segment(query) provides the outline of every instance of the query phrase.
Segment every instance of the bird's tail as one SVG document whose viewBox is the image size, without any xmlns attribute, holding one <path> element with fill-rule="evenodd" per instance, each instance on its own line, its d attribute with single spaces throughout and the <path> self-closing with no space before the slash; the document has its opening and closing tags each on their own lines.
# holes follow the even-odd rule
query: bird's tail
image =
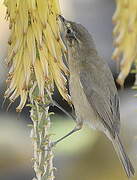
<svg viewBox="0 0 137 180">
<path fill-rule="evenodd" d="M 135 174 L 135 171 L 130 161 L 130 160 L 126 154 L 126 153 L 120 139 L 118 135 L 116 135 L 114 140 L 114 137 L 112 141 L 112 142 L 115 149 L 121 162 L 126 173 L 129 178 Z"/>
</svg>

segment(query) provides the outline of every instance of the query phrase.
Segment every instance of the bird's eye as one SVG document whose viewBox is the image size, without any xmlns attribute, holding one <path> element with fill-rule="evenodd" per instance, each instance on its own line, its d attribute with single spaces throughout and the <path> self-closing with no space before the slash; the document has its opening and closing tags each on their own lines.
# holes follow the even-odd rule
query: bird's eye
<svg viewBox="0 0 137 180">
<path fill-rule="evenodd" d="M 71 30 L 69 29 L 67 29 L 67 33 L 70 34 L 71 32 Z"/>
<path fill-rule="evenodd" d="M 67 28 L 66 32 L 66 36 L 68 40 L 72 41 L 73 40 L 77 40 L 75 33 L 73 30 L 74 29 L 68 28 Z"/>
</svg>

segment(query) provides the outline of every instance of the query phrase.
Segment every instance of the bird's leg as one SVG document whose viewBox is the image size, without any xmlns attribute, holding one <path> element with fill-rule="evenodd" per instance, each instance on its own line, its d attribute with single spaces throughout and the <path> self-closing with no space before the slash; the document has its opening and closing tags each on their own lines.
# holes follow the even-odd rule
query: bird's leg
<svg viewBox="0 0 137 180">
<path fill-rule="evenodd" d="M 51 143 L 50 147 L 48 149 L 52 148 L 54 146 L 58 143 L 66 138 L 77 131 L 78 131 L 82 128 L 83 124 L 84 123 L 79 122 L 81 123 L 77 123 L 76 121 L 76 117 L 73 115 L 69 113 L 56 102 L 57 101 L 52 100 L 52 102 L 46 105 L 44 105 L 38 104 L 44 109 L 49 106 L 56 106 L 57 107 L 69 117 L 73 119 L 77 124 L 73 130 L 72 130 L 64 136 L 59 139 L 56 141 Z"/>
<path fill-rule="evenodd" d="M 75 128 L 64 136 L 54 142 L 51 143 L 50 148 L 51 148 L 56 145 L 56 144 L 60 142 L 69 136 L 78 131 L 81 129 L 82 129 L 83 123 L 78 123 Z"/>
<path fill-rule="evenodd" d="M 76 120 L 76 118 L 73 114 L 69 113 L 63 108 L 55 101 L 53 99 L 53 105 L 57 107 L 69 117 L 73 119 L 75 122 Z"/>
<path fill-rule="evenodd" d="M 46 105 L 40 104 L 39 105 L 43 108 L 45 109 L 46 107 L 51 106 L 56 106 L 57 107 L 69 117 L 73 119 L 75 121 L 76 121 L 76 117 L 70 113 L 69 113 L 56 102 L 57 101 L 52 100 L 52 102 Z"/>
</svg>

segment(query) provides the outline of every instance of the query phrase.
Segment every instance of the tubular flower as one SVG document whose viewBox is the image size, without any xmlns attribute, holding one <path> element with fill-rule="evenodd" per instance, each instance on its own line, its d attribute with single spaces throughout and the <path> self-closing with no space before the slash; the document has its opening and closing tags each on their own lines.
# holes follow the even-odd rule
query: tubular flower
<svg viewBox="0 0 137 180">
<path fill-rule="evenodd" d="M 10 22 L 11 35 L 9 39 L 9 43 L 8 54 L 6 61 L 10 68 L 7 80 L 8 87 L 5 93 L 5 98 L 9 98 L 11 102 L 14 102 L 17 97 L 20 97 L 20 103 L 18 107 L 17 106 L 17 111 L 21 111 L 25 104 L 27 99 L 29 90 L 34 82 L 36 82 L 39 90 L 39 95 L 44 102 L 45 89 L 50 88 L 50 92 L 54 90 L 54 83 L 55 83 L 60 93 L 65 100 L 69 101 L 69 96 L 66 87 L 66 78 L 69 72 L 62 59 L 63 54 L 67 53 L 66 48 L 60 36 L 59 23 L 57 19 L 57 15 L 61 13 L 60 12 L 59 4 L 58 0 L 5 0 L 4 3 L 7 8 L 7 13 L 6 17 Z"/>
<path fill-rule="evenodd" d="M 122 86 L 124 83 L 125 78 L 126 78 L 130 71 L 132 64 L 136 61 L 137 57 L 137 1 L 135 0 L 116 0 L 116 6 L 117 4 L 116 10 L 114 14 L 112 19 L 114 24 L 115 24 L 115 27 L 113 31 L 113 34 L 115 38 L 114 41 L 115 49 L 113 53 L 112 58 L 117 60 L 121 58 L 122 56 L 121 64 L 120 62 L 120 67 L 121 71 L 117 79 L 117 82 Z M 135 64 L 136 68 L 137 70 L 137 67 Z"/>
</svg>

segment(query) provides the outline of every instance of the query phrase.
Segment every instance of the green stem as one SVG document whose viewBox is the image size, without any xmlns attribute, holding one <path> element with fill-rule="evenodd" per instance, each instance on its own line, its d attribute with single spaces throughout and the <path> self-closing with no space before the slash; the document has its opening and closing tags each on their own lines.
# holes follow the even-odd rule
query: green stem
<svg viewBox="0 0 137 180">
<path fill-rule="evenodd" d="M 36 180 L 53 180 L 54 178 L 53 156 L 53 153 L 52 148 L 49 148 L 51 143 L 51 138 L 50 140 L 51 135 L 49 132 L 51 125 L 49 114 L 48 112 L 49 108 L 47 107 L 45 110 L 39 106 L 39 104 L 35 97 L 34 98 L 34 92 L 32 91 L 33 92 L 31 95 L 30 93 L 31 107 L 31 117 L 33 124 L 33 126 L 31 134 L 33 145 L 33 152 L 34 168 L 36 175 Z"/>
</svg>

